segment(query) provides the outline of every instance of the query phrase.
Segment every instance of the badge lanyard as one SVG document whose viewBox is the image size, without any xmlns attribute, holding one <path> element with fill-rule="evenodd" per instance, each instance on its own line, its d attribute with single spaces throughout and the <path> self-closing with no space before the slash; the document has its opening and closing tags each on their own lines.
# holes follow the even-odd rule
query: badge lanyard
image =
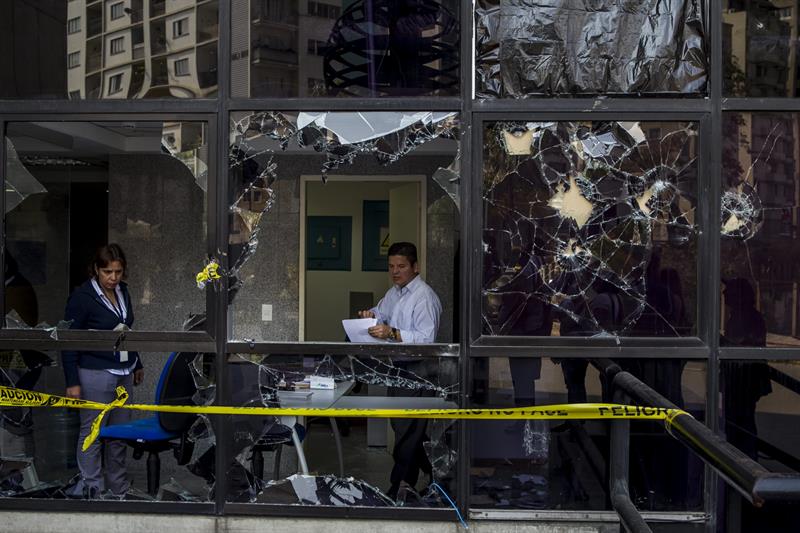
<svg viewBox="0 0 800 533">
<path fill-rule="evenodd" d="M 127 317 L 127 311 L 120 286 L 115 287 L 116 298 L 119 305 L 118 309 L 106 296 L 95 279 L 91 279 L 93 287 L 103 303 L 111 312 L 120 319 L 120 323 L 114 328 L 114 331 L 121 331 L 126 328 L 125 321 Z M 128 362 L 128 351 L 119 351 L 119 358 L 120 362 Z"/>
</svg>

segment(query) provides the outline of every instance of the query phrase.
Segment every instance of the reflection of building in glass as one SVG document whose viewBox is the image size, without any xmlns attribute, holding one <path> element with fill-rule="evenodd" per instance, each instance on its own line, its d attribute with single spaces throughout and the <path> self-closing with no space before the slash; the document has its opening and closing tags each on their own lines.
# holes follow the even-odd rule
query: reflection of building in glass
<svg viewBox="0 0 800 533">
<path fill-rule="evenodd" d="M 726 187 L 734 186 L 737 178 L 755 189 L 762 207 L 763 222 L 754 239 L 749 241 L 749 253 L 743 258 L 743 265 L 722 264 L 734 275 L 753 279 L 757 309 L 765 315 L 769 335 L 800 337 L 800 294 L 798 290 L 796 258 L 800 251 L 798 239 L 798 208 L 800 200 L 800 126 L 796 116 L 771 113 L 743 113 L 735 117 L 736 126 L 725 133 L 732 138 L 731 145 L 736 145 L 740 176 L 726 176 Z M 728 117 L 729 124 L 735 119 Z M 774 337 L 770 343 L 778 342 Z"/>
<path fill-rule="evenodd" d="M 396 28 L 392 30 L 383 26 L 393 21 L 385 4 L 372 0 L 232 0 L 231 78 L 233 95 L 241 97 L 253 96 L 292 97 L 334 96 L 326 86 L 325 63 L 337 25 L 350 7 L 355 10 L 348 13 L 353 20 L 338 37 L 349 39 L 348 44 L 353 48 L 343 53 L 350 65 L 340 65 L 345 71 L 344 76 L 352 78 L 372 69 L 376 72 L 381 69 L 372 65 L 372 60 L 391 55 L 384 47 L 397 46 L 397 42 L 409 36 Z M 425 17 L 421 15 L 414 20 L 423 25 L 417 31 L 416 44 L 422 39 L 445 40 L 457 40 L 457 27 L 440 38 L 441 20 L 431 25 Z M 422 7 L 412 4 L 419 10 L 440 8 L 439 17 L 446 18 L 442 13 L 458 14 L 458 0 L 441 0 Z M 414 73 L 407 72 L 403 74 L 412 93 L 424 94 L 431 91 L 423 88 L 422 81 L 407 81 L 414 78 Z M 445 60 L 431 60 L 427 65 L 434 70 L 446 67 Z M 415 62 L 419 74 L 427 83 L 429 71 Z M 458 76 L 457 68 L 450 74 Z"/>
<path fill-rule="evenodd" d="M 731 93 L 738 94 L 746 93 L 750 96 L 797 96 L 798 80 L 796 49 L 798 8 L 796 0 L 755 0 L 748 2 L 729 0 L 723 6 L 723 32 L 725 67 L 725 81 Z"/>
<path fill-rule="evenodd" d="M 205 97 L 215 95 L 217 88 L 218 1 L 214 0 L 197 1 L 193 0 L 72 0 L 67 5 L 67 49 L 69 69 L 67 79 L 70 99 L 176 97 Z"/>
</svg>

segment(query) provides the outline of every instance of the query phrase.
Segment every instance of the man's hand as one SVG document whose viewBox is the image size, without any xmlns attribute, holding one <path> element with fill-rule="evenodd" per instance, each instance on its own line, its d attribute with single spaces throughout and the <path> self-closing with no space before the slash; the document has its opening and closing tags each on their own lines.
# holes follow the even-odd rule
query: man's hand
<svg viewBox="0 0 800 533">
<path fill-rule="evenodd" d="M 77 386 L 73 386 L 69 387 L 66 388 L 66 397 L 74 399 L 81 399 L 81 387 L 82 386 L 78 385 Z"/>
<path fill-rule="evenodd" d="M 370 310 L 363 310 L 358 312 L 359 319 L 360 318 L 375 318 L 375 317 L 374 313 Z"/>
<path fill-rule="evenodd" d="M 371 327 L 367 330 L 370 335 L 376 338 L 383 339 L 387 339 L 390 337 L 392 330 L 391 326 L 382 324 Z"/>
<path fill-rule="evenodd" d="M 140 369 L 134 371 L 133 380 L 134 387 L 139 385 L 143 382 L 144 376 L 144 370 L 140 368 Z"/>
</svg>

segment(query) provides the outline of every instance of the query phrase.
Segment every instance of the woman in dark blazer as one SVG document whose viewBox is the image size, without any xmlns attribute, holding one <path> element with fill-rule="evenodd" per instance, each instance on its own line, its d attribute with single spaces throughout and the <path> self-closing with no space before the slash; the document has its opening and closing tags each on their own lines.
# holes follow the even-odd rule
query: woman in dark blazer
<svg viewBox="0 0 800 533">
<path fill-rule="evenodd" d="M 128 265 L 123 251 L 118 244 L 109 244 L 98 249 L 90 266 L 90 278 L 72 293 L 66 306 L 65 319 L 71 322 L 70 329 L 125 331 L 133 325 L 134 317 L 130 296 L 124 280 Z M 63 351 L 62 355 L 67 397 L 107 403 L 116 398 L 115 389 L 120 385 L 130 390 L 131 386 L 140 384 L 143 379 L 143 367 L 137 352 L 117 351 Z M 126 445 L 120 441 L 96 442 L 84 453 L 81 449 L 83 441 L 90 431 L 92 422 L 98 411 L 80 410 L 81 424 L 76 456 L 82 478 L 74 489 L 74 495 L 93 498 L 107 491 L 118 497 L 124 496 L 129 487 L 126 466 Z M 126 423 L 130 418 L 130 411 L 116 408 L 106 417 L 109 424 Z M 104 472 L 102 454 L 105 450 Z"/>
</svg>

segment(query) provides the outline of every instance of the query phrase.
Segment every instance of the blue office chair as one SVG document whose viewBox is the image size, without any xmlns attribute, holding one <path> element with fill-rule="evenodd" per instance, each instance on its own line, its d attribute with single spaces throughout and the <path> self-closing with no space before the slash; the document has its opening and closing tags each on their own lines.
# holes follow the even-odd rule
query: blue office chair
<svg viewBox="0 0 800 533">
<path fill-rule="evenodd" d="M 124 424 L 108 425 L 101 428 L 99 438 L 123 440 L 133 448 L 133 459 L 139 459 L 148 451 L 147 468 L 147 492 L 152 495 L 156 495 L 160 484 L 160 461 L 159 454 L 164 451 L 172 450 L 178 465 L 186 465 L 192 457 L 193 445 L 187 437 L 187 432 L 197 418 L 195 414 L 169 413 L 157 413 L 153 416 Z M 161 373 L 155 394 L 155 404 L 170 405 L 193 405 L 193 399 L 196 389 L 190 366 L 197 353 L 179 353 L 173 352 L 169 357 Z"/>
</svg>

